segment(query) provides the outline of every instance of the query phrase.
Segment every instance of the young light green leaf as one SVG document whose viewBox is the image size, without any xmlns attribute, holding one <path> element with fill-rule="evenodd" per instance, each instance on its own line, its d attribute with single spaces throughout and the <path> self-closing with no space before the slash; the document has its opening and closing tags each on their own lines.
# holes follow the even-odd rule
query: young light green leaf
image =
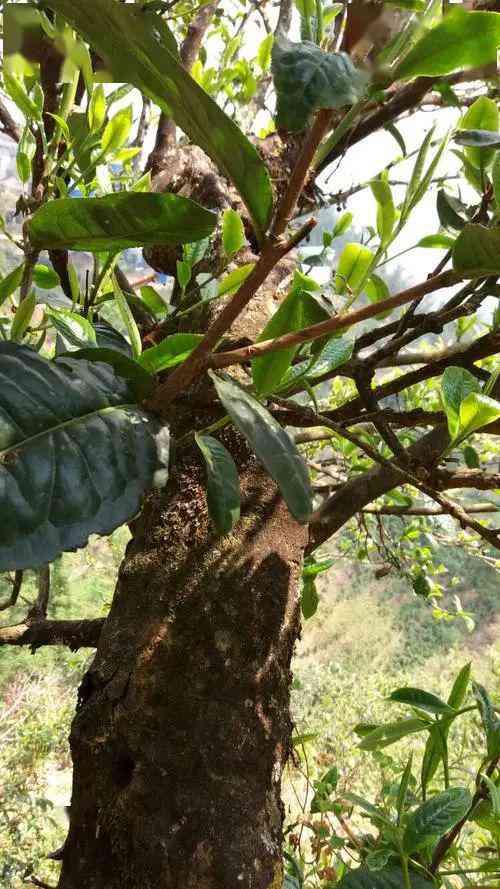
<svg viewBox="0 0 500 889">
<path fill-rule="evenodd" d="M 381 749 L 398 741 L 409 734 L 411 734 L 429 729 L 429 723 L 419 718 L 412 718 L 410 719 L 405 719 L 383 725 L 375 729 L 365 736 L 360 743 L 359 747 L 364 750 L 374 750 Z"/>
<path fill-rule="evenodd" d="M 36 264 L 33 271 L 33 280 L 35 285 L 40 288 L 49 290 L 59 286 L 60 282 L 59 276 L 55 270 L 43 264 Z"/>
<path fill-rule="evenodd" d="M 219 282 L 216 297 L 229 296 L 235 293 L 250 274 L 254 268 L 255 263 L 249 263 L 242 266 L 240 266 L 230 272 Z"/>
<path fill-rule="evenodd" d="M 42 114 L 39 105 L 27 93 L 24 83 L 17 77 L 4 70 L 3 74 L 3 78 L 5 90 L 12 100 L 23 114 L 28 120 L 32 119 L 40 123 L 42 119 Z"/>
<path fill-rule="evenodd" d="M 314 616 L 317 610 L 319 603 L 319 597 L 314 578 L 310 577 L 305 577 L 302 582 L 301 593 L 301 610 L 303 618 L 307 620 Z"/>
<path fill-rule="evenodd" d="M 448 235 L 440 234 L 436 234 L 434 235 L 424 236 L 417 244 L 416 246 L 423 248 L 452 249 L 456 240 Z"/>
<path fill-rule="evenodd" d="M 134 359 L 138 359 L 142 352 L 142 344 L 140 332 L 129 305 L 123 292 L 114 274 L 112 276 L 112 283 L 115 300 L 119 312 L 128 334 Z"/>
<path fill-rule="evenodd" d="M 171 194 L 149 194 L 129 192 L 120 192 L 99 198 L 77 199 L 61 199 L 50 201 L 35 212 L 28 225 L 30 241 L 35 249 L 66 249 L 95 252 L 126 249 L 130 247 L 152 245 L 164 243 L 178 244 L 206 237 L 215 227 L 217 216 L 188 199 Z"/>
<path fill-rule="evenodd" d="M 453 709 L 445 702 L 433 694 L 419 688 L 407 687 L 403 687 L 396 690 L 389 695 L 389 700 L 421 709 L 433 714 L 445 715 L 453 713 Z"/>
<path fill-rule="evenodd" d="M 11 295 L 13 294 L 20 285 L 23 279 L 24 269 L 24 262 L 8 274 L 0 281 L 0 305 Z"/>
<path fill-rule="evenodd" d="M 333 559 L 328 559 L 316 562 L 313 557 L 310 557 L 305 560 L 302 572 L 302 577 L 314 577 L 329 570 L 336 561 Z"/>
<path fill-rule="evenodd" d="M 464 368 L 455 366 L 451 366 L 445 369 L 441 382 L 441 387 L 443 402 L 447 418 L 449 434 L 453 442 L 456 438 L 459 430 L 460 422 L 460 406 L 463 400 L 471 393 L 477 393 L 480 388 L 478 380 L 469 371 Z"/>
<path fill-rule="evenodd" d="M 271 477 L 275 480 L 290 511 L 296 520 L 301 523 L 307 523 L 312 512 L 312 493 L 307 469 L 294 443 L 286 432 L 263 406 L 249 393 L 230 378 L 222 379 L 210 372 L 218 395 L 225 409 L 240 432 L 244 435 L 255 454 Z"/>
<path fill-rule="evenodd" d="M 366 75 L 355 67 L 347 53 L 324 53 L 319 47 L 310 42 L 294 43 L 289 40 L 282 33 L 275 38 L 272 53 L 272 70 L 277 97 L 277 126 L 287 132 L 299 132 L 307 127 L 314 112 L 322 108 L 339 108 L 355 104 L 363 94 L 366 84 Z"/>
<path fill-rule="evenodd" d="M 468 813 L 471 805 L 472 797 L 468 790 L 463 788 L 449 788 L 421 805 L 409 816 L 403 840 L 405 851 L 410 854 L 416 851 L 427 843 L 429 839 L 443 835 Z"/>
<path fill-rule="evenodd" d="M 294 286 L 265 327 L 257 339 L 258 342 L 275 338 L 286 333 L 297 331 L 321 321 L 325 320 L 328 316 L 325 310 L 320 307 L 313 295 Z M 252 360 L 252 376 L 256 391 L 260 394 L 267 394 L 275 390 L 285 375 L 299 348 L 299 345 L 279 350 Z"/>
<path fill-rule="evenodd" d="M 166 314 L 168 308 L 166 303 L 153 287 L 149 285 L 143 285 L 140 289 L 141 298 L 149 310 L 156 316 L 160 317 Z"/>
<path fill-rule="evenodd" d="M 477 430 L 497 420 L 500 416 L 500 402 L 488 396 L 476 392 L 472 392 L 460 403 L 458 437 L 462 440 Z"/>
<path fill-rule="evenodd" d="M 369 248 L 359 243 L 347 243 L 344 247 L 339 259 L 334 282 L 337 293 L 342 294 L 348 291 L 356 294 L 360 290 L 366 279 L 373 261 L 373 255 Z"/>
<path fill-rule="evenodd" d="M 407 54 L 393 72 L 393 80 L 409 79 L 422 75 L 429 76 L 449 74 L 454 71 L 480 66 L 496 60 L 496 51 L 500 43 L 500 19 L 496 12 L 467 12 L 459 7 L 448 13 L 441 22 L 427 32 Z"/>
<path fill-rule="evenodd" d="M 490 165 L 495 153 L 495 147 L 500 146 L 500 136 L 499 131 L 500 116 L 496 102 L 486 96 L 479 96 L 467 110 L 460 123 L 460 128 L 469 133 L 469 137 L 465 142 L 460 139 L 460 131 L 455 135 L 455 139 L 459 144 L 466 145 L 465 154 L 470 163 L 477 169 L 484 170 Z M 497 143 L 487 144 L 484 135 L 495 138 Z M 483 134 L 475 137 L 476 141 L 471 142 L 470 131 Z"/>
<path fill-rule="evenodd" d="M 132 126 L 133 115 L 132 104 L 118 111 L 108 123 L 104 129 L 101 142 L 102 151 L 106 154 L 112 153 L 118 151 L 127 142 Z"/>
<path fill-rule="evenodd" d="M 352 223 L 353 219 L 353 214 L 347 210 L 346 212 L 342 214 L 336 222 L 333 228 L 332 233 L 333 238 L 337 237 L 345 233 L 350 227 Z"/>
<path fill-rule="evenodd" d="M 443 719 L 438 729 L 430 731 L 426 744 L 422 763 L 421 776 L 421 782 L 424 794 L 428 785 L 435 774 L 442 758 L 443 746 L 446 742 L 453 719 Z M 447 700 L 448 706 L 457 711 L 463 704 L 470 679 L 471 669 L 471 664 L 469 661 L 459 672 L 454 682 Z"/>
<path fill-rule="evenodd" d="M 370 302 L 375 303 L 390 297 L 390 290 L 385 280 L 373 272 L 366 281 L 364 287 L 364 291 Z M 390 314 L 393 311 L 389 309 L 380 313 L 375 316 L 376 320 L 382 320 Z"/>
<path fill-rule="evenodd" d="M 239 214 L 234 210 L 229 208 L 224 211 L 222 223 L 222 239 L 224 252 L 229 258 L 240 250 L 246 242 L 243 223 Z"/>
<path fill-rule="evenodd" d="M 387 182 L 382 179 L 375 179 L 370 184 L 371 191 L 377 203 L 377 230 L 380 240 L 381 247 L 385 247 L 390 240 L 393 231 L 396 218 L 396 212 L 391 189 Z"/>
<path fill-rule="evenodd" d="M 216 439 L 209 435 L 203 434 L 195 434 L 195 440 L 204 458 L 207 469 L 207 501 L 210 516 L 218 532 L 222 535 L 228 534 L 240 518 L 240 493 L 238 472 L 233 459 L 225 447 Z"/>
<path fill-rule="evenodd" d="M 189 138 L 209 155 L 224 175 L 233 180 L 253 218 L 258 236 L 262 238 L 267 228 L 272 210 L 272 189 L 266 167 L 256 149 L 235 124 L 185 70 L 179 58 L 175 40 L 164 20 L 139 4 L 110 3 L 105 0 L 51 0 L 52 8 L 81 33 L 98 52 L 117 81 L 133 85 L 159 105 L 168 117 L 172 117 Z M 123 39 L 124 34 L 128 35 L 126 44 Z"/>
<path fill-rule="evenodd" d="M 145 350 L 139 358 L 139 364 L 151 373 L 159 373 L 159 372 L 183 362 L 189 355 L 202 339 L 203 335 L 192 333 L 177 333 L 167 337 L 158 345 Z"/>
<path fill-rule="evenodd" d="M 95 133 L 100 130 L 104 122 L 106 114 L 106 101 L 103 84 L 98 84 L 93 90 L 88 109 L 88 123 L 90 132 Z"/>
<path fill-rule="evenodd" d="M 182 260 L 177 260 L 176 264 L 176 268 L 177 280 L 182 290 L 184 291 L 191 279 L 192 270 L 189 262 Z"/>
<path fill-rule="evenodd" d="M 36 306 L 36 297 L 34 293 L 30 293 L 26 298 L 21 301 L 16 309 L 15 315 L 11 326 L 10 337 L 14 342 L 21 342 L 29 326 Z"/>
<path fill-rule="evenodd" d="M 270 33 L 260 43 L 257 55 L 257 60 L 262 72 L 268 71 L 271 61 L 271 55 L 274 38 L 274 34 Z"/>
</svg>

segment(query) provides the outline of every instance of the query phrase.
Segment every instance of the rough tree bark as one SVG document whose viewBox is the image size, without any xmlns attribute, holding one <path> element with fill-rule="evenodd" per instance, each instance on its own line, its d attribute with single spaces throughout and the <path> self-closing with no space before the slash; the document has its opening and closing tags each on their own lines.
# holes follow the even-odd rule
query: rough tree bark
<svg viewBox="0 0 500 889">
<path fill-rule="evenodd" d="M 293 521 L 269 477 L 265 476 L 235 432 L 228 432 L 224 440 L 239 465 L 243 500 L 242 519 L 228 537 L 215 538 L 208 520 L 204 489 L 204 473 L 197 455 L 191 452 L 178 461 L 166 491 L 151 496 L 136 526 L 121 569 L 115 597 L 93 662 L 81 685 L 78 708 L 71 734 L 74 778 L 70 829 L 64 852 L 59 889 L 278 889 L 282 884 L 281 838 L 283 810 L 280 794 L 281 773 L 290 751 L 291 723 L 289 712 L 290 662 L 299 627 L 299 579 L 307 531 Z"/>
</svg>

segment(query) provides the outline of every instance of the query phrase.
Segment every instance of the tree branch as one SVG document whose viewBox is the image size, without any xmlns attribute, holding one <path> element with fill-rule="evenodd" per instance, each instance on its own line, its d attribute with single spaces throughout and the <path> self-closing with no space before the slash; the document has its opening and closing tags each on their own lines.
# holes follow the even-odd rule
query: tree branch
<svg viewBox="0 0 500 889">
<path fill-rule="evenodd" d="M 2 99 L 0 99 L 0 123 L 2 127 L 1 132 L 8 136 L 17 143 L 20 141 L 21 135 L 21 130 L 11 115 Z"/>
<path fill-rule="evenodd" d="M 33 651 L 42 646 L 53 645 L 61 645 L 68 646 L 72 651 L 84 647 L 97 647 L 99 639 L 105 620 L 100 618 L 85 620 L 47 620 L 30 623 L 26 622 L 15 626 L 0 628 L 0 646 L 5 645 L 21 646 L 29 645 Z"/>
<path fill-rule="evenodd" d="M 16 604 L 22 587 L 24 572 L 22 571 L 16 571 L 12 583 L 12 591 L 10 596 L 0 604 L 0 611 L 6 610 Z"/>
</svg>

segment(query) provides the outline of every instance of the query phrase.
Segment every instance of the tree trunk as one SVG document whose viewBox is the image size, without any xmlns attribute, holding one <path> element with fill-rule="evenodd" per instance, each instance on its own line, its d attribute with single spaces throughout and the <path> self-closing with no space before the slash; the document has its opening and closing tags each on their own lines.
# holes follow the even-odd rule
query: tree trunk
<svg viewBox="0 0 500 889">
<path fill-rule="evenodd" d="M 64 852 L 59 889 L 278 889 L 282 884 L 281 843 L 283 809 L 280 797 L 281 773 L 290 751 L 291 720 L 289 714 L 290 662 L 299 627 L 299 580 L 307 530 L 294 523 L 270 478 L 265 476 L 236 433 L 228 431 L 225 441 L 239 465 L 242 494 L 242 518 L 230 535 L 216 538 L 207 517 L 203 470 L 197 455 L 191 452 L 179 460 L 165 492 L 151 496 L 137 522 L 121 568 L 116 593 L 93 664 L 83 680 L 71 735 L 74 775 L 70 829 Z"/>
</svg>

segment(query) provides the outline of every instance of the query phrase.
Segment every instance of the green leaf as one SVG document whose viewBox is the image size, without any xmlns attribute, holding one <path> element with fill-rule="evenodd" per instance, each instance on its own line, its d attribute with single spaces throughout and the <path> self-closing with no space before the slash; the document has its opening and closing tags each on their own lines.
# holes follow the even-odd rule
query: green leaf
<svg viewBox="0 0 500 889">
<path fill-rule="evenodd" d="M 10 335 L 12 340 L 19 343 L 23 338 L 29 326 L 36 306 L 36 295 L 31 293 L 17 305 L 15 315 L 11 327 Z"/>
<path fill-rule="evenodd" d="M 102 135 L 101 144 L 102 151 L 107 154 L 117 151 L 125 145 L 128 139 L 132 125 L 133 114 L 132 105 L 130 105 L 125 108 L 118 111 L 114 116 L 107 124 Z"/>
<path fill-rule="evenodd" d="M 443 746 L 446 741 L 453 718 L 443 720 L 437 732 L 431 729 L 427 740 L 422 763 L 421 774 L 421 782 L 424 792 L 435 774 L 442 758 Z M 471 669 L 471 664 L 467 663 L 459 672 L 454 682 L 447 701 L 448 705 L 457 711 L 464 701 L 470 679 Z"/>
<path fill-rule="evenodd" d="M 145 350 L 139 358 L 139 364 L 151 373 L 156 373 L 172 367 L 184 361 L 203 338 L 203 335 L 192 333 L 177 333 L 166 337 L 162 342 L 155 346 Z"/>
<path fill-rule="evenodd" d="M 222 535 L 228 534 L 239 519 L 240 515 L 240 492 L 238 472 L 233 459 L 225 447 L 216 439 L 209 435 L 195 434 L 195 440 L 204 458 L 207 469 L 207 501 L 210 516 L 218 532 Z"/>
<path fill-rule="evenodd" d="M 168 309 L 167 305 L 162 298 L 152 286 L 148 285 L 145 285 L 140 288 L 141 299 L 153 315 L 161 317 L 167 313 Z"/>
<path fill-rule="evenodd" d="M 85 546 L 91 533 L 108 534 L 138 513 L 144 491 L 167 481 L 169 430 L 155 418 L 139 410 L 127 385 L 106 366 L 65 358 L 50 362 L 28 347 L 3 342 L 0 346 L 0 370 L 3 382 L 0 392 L 0 407 L 3 419 L 0 441 L 0 572 L 38 567 L 54 560 L 61 552 Z"/>
<path fill-rule="evenodd" d="M 454 71 L 477 67 L 496 61 L 496 51 L 500 43 L 500 18 L 496 12 L 467 12 L 460 8 L 455 8 L 438 24 L 427 32 L 407 54 L 397 66 L 392 75 L 394 80 L 408 79 L 422 75 L 429 76 L 449 74 Z"/>
<path fill-rule="evenodd" d="M 49 202 L 36 211 L 28 225 L 30 241 L 35 249 L 65 249 L 94 252 L 123 250 L 131 247 L 160 244 L 179 244 L 204 238 L 213 231 L 217 220 L 215 215 L 188 199 L 170 194 L 148 194 L 132 192 L 121 192 L 98 198 L 76 199 L 58 199 Z"/>
<path fill-rule="evenodd" d="M 485 688 L 478 683 L 473 683 L 473 687 L 474 695 L 477 701 L 487 741 L 487 749 L 489 758 L 494 759 L 500 755 L 500 719 L 497 718 L 494 708 Z"/>
<path fill-rule="evenodd" d="M 390 297 L 390 290 L 385 280 L 373 272 L 364 284 L 364 291 L 370 302 L 375 303 Z M 374 317 L 378 320 L 382 320 L 392 313 L 391 309 L 379 313 Z"/>
<path fill-rule="evenodd" d="M 327 313 L 320 307 L 312 295 L 305 290 L 299 290 L 294 286 L 258 337 L 257 342 L 273 339 L 287 333 L 301 330 L 328 317 Z M 267 394 L 275 390 L 285 375 L 300 347 L 299 344 L 286 349 L 282 349 L 267 354 L 252 360 L 252 377 L 257 393 L 262 394 Z"/>
<path fill-rule="evenodd" d="M 154 387 L 154 380 L 152 376 L 122 351 L 117 351 L 115 348 L 95 347 L 79 349 L 65 354 L 72 359 L 84 360 L 88 362 L 101 363 L 111 366 L 117 376 L 127 381 L 137 401 L 142 401 L 152 395 Z"/>
<path fill-rule="evenodd" d="M 269 223 L 272 210 L 272 190 L 267 170 L 256 149 L 236 125 L 186 71 L 179 58 L 174 38 L 162 18 L 144 9 L 138 4 L 121 4 L 105 0 L 51 0 L 51 6 L 79 31 L 98 52 L 117 81 L 132 84 L 156 103 L 168 116 L 173 118 L 190 139 L 208 154 L 224 175 L 232 179 L 252 215 L 258 235 L 261 239 Z"/>
<path fill-rule="evenodd" d="M 377 232 L 379 236 L 381 247 L 385 247 L 389 242 L 393 231 L 396 218 L 396 212 L 391 189 L 387 182 L 382 179 L 375 179 L 370 184 L 371 190 L 377 203 Z"/>
<path fill-rule="evenodd" d="M 465 209 L 460 201 L 456 200 L 443 189 L 439 189 L 437 195 L 436 206 L 440 223 L 444 228 L 459 231 L 463 229 L 467 221 L 461 214 Z"/>
<path fill-rule="evenodd" d="M 418 718 L 411 718 L 397 721 L 380 726 L 365 736 L 360 743 L 359 747 L 364 750 L 374 750 L 381 749 L 398 741 L 402 738 L 408 735 L 428 729 L 430 723 Z"/>
<path fill-rule="evenodd" d="M 293 43 L 280 33 L 275 39 L 272 52 L 272 63 L 271 67 L 277 96 L 277 127 L 288 132 L 299 132 L 308 126 L 314 112 L 323 108 L 339 108 L 352 105 L 360 99 L 364 92 L 366 83 L 366 75 L 355 67 L 347 53 L 325 53 L 317 46 L 311 42 Z"/>
<path fill-rule="evenodd" d="M 436 234 L 423 237 L 417 244 L 416 246 L 423 248 L 428 248 L 449 249 L 454 247 L 455 239 L 447 235 L 441 234 Z"/>
<path fill-rule="evenodd" d="M 184 291 L 191 279 L 192 272 L 190 262 L 177 260 L 176 264 L 176 268 L 177 280 L 182 290 Z"/>
<path fill-rule="evenodd" d="M 497 151 L 495 157 L 491 171 L 491 178 L 495 200 L 497 207 L 500 207 L 500 151 Z"/>
<path fill-rule="evenodd" d="M 500 274 L 500 228 L 487 228 L 479 224 L 469 224 L 462 231 L 455 242 L 453 253 L 453 264 L 455 269 L 472 277 L 477 275 Z"/>
<path fill-rule="evenodd" d="M 239 251 L 246 243 L 245 234 L 242 220 L 238 213 L 232 209 L 226 209 L 223 214 L 222 227 L 222 234 L 223 248 L 226 255 L 230 257 Z"/>
<path fill-rule="evenodd" d="M 271 53 L 274 39 L 274 35 L 270 32 L 260 43 L 257 55 L 257 60 L 262 72 L 268 71 L 271 61 Z"/>
<path fill-rule="evenodd" d="M 11 296 L 22 283 L 24 271 L 24 263 L 22 263 L 0 281 L 0 305 L 10 296 Z"/>
<path fill-rule="evenodd" d="M 348 792 L 343 794 L 343 800 L 354 803 L 364 811 L 372 818 L 379 821 L 390 824 L 389 820 L 383 811 L 362 797 L 354 793 Z"/>
<path fill-rule="evenodd" d="M 46 307 L 46 313 L 47 317 L 57 331 L 63 338 L 65 346 L 70 345 L 79 349 L 97 346 L 96 334 L 92 325 L 87 319 L 77 313 L 67 309 Z"/>
<path fill-rule="evenodd" d="M 398 820 L 399 823 L 406 807 L 406 801 L 409 787 L 412 776 L 412 771 L 413 753 L 411 753 L 406 766 L 403 772 L 398 790 L 398 793 L 396 805 Z"/>
<path fill-rule="evenodd" d="M 373 262 L 373 254 L 368 248 L 361 244 L 357 243 L 346 243 L 340 256 L 334 281 L 337 293 L 342 294 L 348 290 L 357 293 L 364 283 Z"/>
<path fill-rule="evenodd" d="M 452 714 L 453 710 L 449 705 L 433 694 L 419 688 L 405 687 L 396 690 L 390 694 L 389 700 L 421 709 L 433 714 Z"/>
<path fill-rule="evenodd" d="M 484 134 L 476 138 L 476 142 L 471 143 L 470 138 L 464 143 L 457 133 L 454 140 L 463 145 L 469 143 L 469 147 L 465 147 L 465 154 L 470 163 L 479 170 L 484 170 L 490 165 L 495 153 L 495 147 L 500 146 L 500 136 L 499 131 L 500 116 L 496 102 L 486 96 L 480 96 L 467 110 L 460 123 L 460 128 L 467 132 L 474 131 Z M 497 144 L 489 145 L 485 144 L 484 135 L 491 137 L 496 137 Z"/>
<path fill-rule="evenodd" d="M 87 114 L 90 133 L 95 133 L 100 130 L 104 122 L 106 114 L 106 101 L 103 84 L 98 84 L 94 89 L 90 100 Z"/>
<path fill-rule="evenodd" d="M 135 359 L 139 358 L 142 352 L 142 342 L 140 332 L 124 293 L 119 285 L 115 275 L 113 273 L 112 278 L 112 282 L 115 301 L 123 323 L 125 325 L 132 349 L 132 354 Z"/>
<path fill-rule="evenodd" d="M 229 296 L 235 293 L 250 274 L 255 267 L 255 263 L 248 263 L 235 269 L 227 274 L 218 284 L 217 297 L 225 296 Z"/>
<path fill-rule="evenodd" d="M 334 226 L 332 232 L 332 237 L 335 238 L 345 233 L 350 227 L 352 223 L 353 219 L 353 213 L 347 211 L 339 217 Z"/>
<path fill-rule="evenodd" d="M 111 349 L 120 352 L 128 357 L 132 356 L 131 346 L 124 336 L 107 322 L 102 319 L 93 324 L 94 329 L 96 336 L 98 347 L 104 349 Z"/>
<path fill-rule="evenodd" d="M 479 388 L 479 382 L 469 371 L 463 368 L 455 366 L 450 366 L 444 370 L 441 382 L 441 386 L 443 402 L 447 418 L 449 434 L 452 441 L 455 440 L 459 430 L 460 421 L 459 417 L 460 413 L 460 406 L 463 400 L 471 393 L 478 392 Z"/>
<path fill-rule="evenodd" d="M 405 850 L 410 854 L 422 847 L 433 837 L 441 836 L 454 826 L 460 819 L 466 815 L 471 805 L 472 797 L 468 790 L 463 788 L 449 788 L 428 800 L 411 813 L 408 819 L 403 841 Z"/>
<path fill-rule="evenodd" d="M 336 337 L 329 340 L 319 355 L 313 366 L 307 374 L 309 378 L 314 378 L 337 369 L 347 362 L 351 358 L 354 346 L 354 342 L 344 337 Z"/>
<path fill-rule="evenodd" d="M 54 269 L 42 264 L 36 264 L 33 271 L 33 280 L 35 285 L 40 288 L 49 290 L 60 286 L 60 280 L 58 275 Z"/>
<path fill-rule="evenodd" d="M 463 129 L 456 132 L 453 138 L 457 143 L 463 146 L 481 149 L 488 148 L 500 148 L 500 134 L 486 129 Z"/>
<path fill-rule="evenodd" d="M 359 867 L 348 871 L 336 886 L 340 889 L 405 889 L 405 882 L 403 874 L 400 868 L 396 867 L 383 868 L 382 870 L 374 871 L 364 867 Z M 433 881 L 425 879 L 421 874 L 411 871 L 410 881 L 411 883 L 411 889 L 432 889 L 435 885 Z"/>
<path fill-rule="evenodd" d="M 290 511 L 298 522 L 306 524 L 312 512 L 312 493 L 307 469 L 294 443 L 286 432 L 263 406 L 250 394 L 230 378 L 222 379 L 210 372 L 218 395 L 225 409 L 238 429 L 248 441 L 251 448 L 270 476 L 275 480 Z"/>
<path fill-rule="evenodd" d="M 314 557 L 309 557 L 305 560 L 302 572 L 302 577 L 314 577 L 329 570 L 336 561 L 333 559 L 329 559 L 318 562 L 314 561 Z"/>
<path fill-rule="evenodd" d="M 477 430 L 497 420 L 500 416 L 500 402 L 482 393 L 472 392 L 460 403 L 458 436 L 462 440 Z"/>
<path fill-rule="evenodd" d="M 41 111 L 37 103 L 33 101 L 26 91 L 24 84 L 20 79 L 4 70 L 3 75 L 4 86 L 7 93 L 12 100 L 28 120 L 32 119 L 40 123 L 42 119 Z"/>
<path fill-rule="evenodd" d="M 301 609 L 302 615 L 305 620 L 310 619 L 316 613 L 319 603 L 319 597 L 314 579 L 310 577 L 306 577 L 303 581 L 301 591 Z"/>
</svg>

